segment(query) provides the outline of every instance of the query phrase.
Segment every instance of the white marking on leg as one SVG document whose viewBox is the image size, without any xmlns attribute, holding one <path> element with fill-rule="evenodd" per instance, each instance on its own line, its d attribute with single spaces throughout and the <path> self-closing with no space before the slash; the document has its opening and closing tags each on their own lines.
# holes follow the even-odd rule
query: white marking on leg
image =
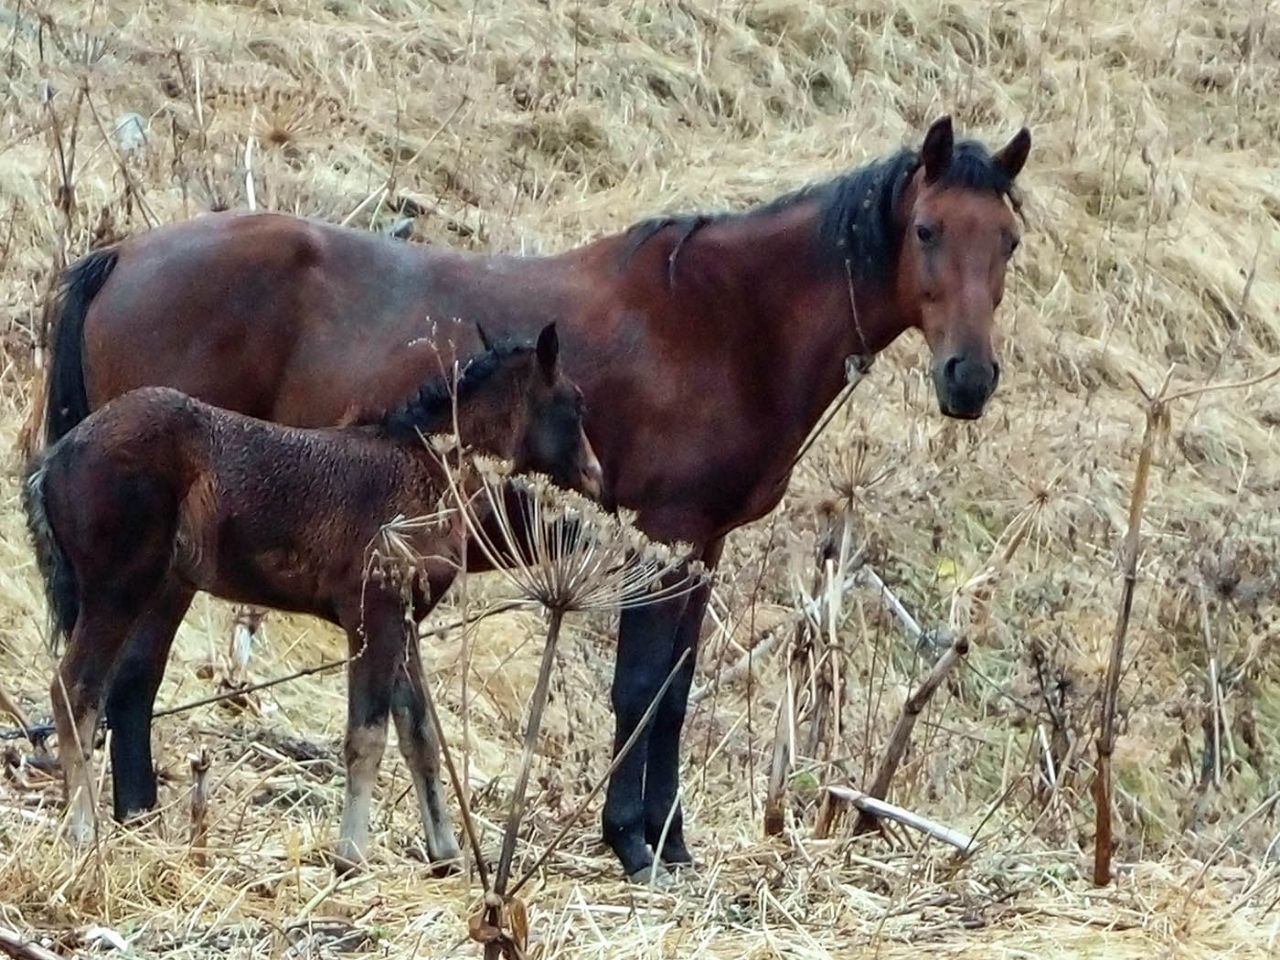
<svg viewBox="0 0 1280 960">
<path fill-rule="evenodd" d="M 385 723 L 349 729 L 345 746 L 347 779 L 337 856 L 340 866 L 346 869 L 358 868 L 366 861 L 369 847 L 369 821 L 373 790 L 386 741 Z"/>
<path fill-rule="evenodd" d="M 232 684 L 239 684 L 247 676 L 247 669 L 262 618 L 261 612 L 251 607 L 237 607 L 234 621 L 231 648 L 231 669 L 229 678 Z"/>
<path fill-rule="evenodd" d="M 461 852 L 450 816 L 442 780 L 439 743 L 429 719 L 424 718 L 421 724 L 414 724 L 407 711 L 395 711 L 395 716 L 400 749 L 412 777 L 429 858 L 433 864 L 461 860 Z"/>
<path fill-rule="evenodd" d="M 63 770 L 65 794 L 68 806 L 67 821 L 69 838 L 73 844 L 84 846 L 93 841 L 95 832 L 95 794 L 90 762 L 99 711 L 86 709 L 79 703 L 80 696 L 71 697 L 59 671 L 51 690 L 58 736 L 59 757 Z M 79 710 L 80 716 L 78 722 L 73 722 L 73 716 Z"/>
</svg>

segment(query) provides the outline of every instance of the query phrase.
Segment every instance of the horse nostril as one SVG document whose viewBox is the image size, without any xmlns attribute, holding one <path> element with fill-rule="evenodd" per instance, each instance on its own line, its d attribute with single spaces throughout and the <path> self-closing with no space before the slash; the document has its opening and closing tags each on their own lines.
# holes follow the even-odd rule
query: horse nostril
<svg viewBox="0 0 1280 960">
<path fill-rule="evenodd" d="M 957 373 L 960 363 L 960 358 L 957 356 L 953 356 L 945 361 L 943 371 L 944 377 L 948 383 L 955 384 L 957 377 Z"/>
<path fill-rule="evenodd" d="M 1001 368 L 998 361 L 992 361 L 992 389 L 994 390 L 1000 379 L 1001 372 Z"/>
</svg>

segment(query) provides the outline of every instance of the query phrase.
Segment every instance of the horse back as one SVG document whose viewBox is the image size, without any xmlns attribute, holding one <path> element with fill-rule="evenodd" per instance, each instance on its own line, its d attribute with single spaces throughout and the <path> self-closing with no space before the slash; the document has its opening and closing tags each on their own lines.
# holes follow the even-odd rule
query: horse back
<svg viewBox="0 0 1280 960">
<path fill-rule="evenodd" d="M 373 234 L 293 216 L 267 213 L 220 213 L 149 231 L 120 245 L 112 274 L 88 309 L 84 332 L 85 383 L 91 409 L 135 387 L 166 384 L 218 407 L 285 424 L 308 426 L 336 425 L 351 408 L 387 408 L 402 402 L 426 378 L 479 346 L 474 323 L 488 323 L 493 329 L 532 326 L 540 316 L 563 309 L 554 270 L 538 268 L 539 258 L 493 257 L 420 247 Z"/>
</svg>

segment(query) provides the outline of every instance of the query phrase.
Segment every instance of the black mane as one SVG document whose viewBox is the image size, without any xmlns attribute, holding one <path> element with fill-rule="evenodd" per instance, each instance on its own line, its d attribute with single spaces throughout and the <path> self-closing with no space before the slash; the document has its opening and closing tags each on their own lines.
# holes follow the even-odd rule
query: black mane
<svg viewBox="0 0 1280 960">
<path fill-rule="evenodd" d="M 658 217 L 639 222 L 628 230 L 627 259 L 649 240 L 671 226 L 679 231 L 670 259 L 670 279 L 674 282 L 675 262 L 682 246 L 705 225 L 731 220 L 773 214 L 801 202 L 817 202 L 821 207 L 819 224 L 820 237 L 840 260 L 846 261 L 857 278 L 877 284 L 889 281 L 898 256 L 903 226 L 895 217 L 903 192 L 921 163 L 919 152 L 906 149 L 823 183 L 805 186 L 754 209 L 739 213 L 696 214 Z M 1008 199 L 1016 212 L 1022 207 L 1012 179 L 995 163 L 985 146 L 973 140 L 960 140 L 954 145 L 951 163 L 938 182 L 943 186 L 989 192 Z"/>
<path fill-rule="evenodd" d="M 503 340 L 487 350 L 469 357 L 462 365 L 455 390 L 450 387 L 449 376 L 439 375 L 426 380 L 408 401 L 385 414 L 377 423 L 390 438 L 402 440 L 415 440 L 421 435 L 426 436 L 451 426 L 455 394 L 459 405 L 516 357 L 531 353 L 533 348 L 525 343 L 513 340 Z"/>
</svg>

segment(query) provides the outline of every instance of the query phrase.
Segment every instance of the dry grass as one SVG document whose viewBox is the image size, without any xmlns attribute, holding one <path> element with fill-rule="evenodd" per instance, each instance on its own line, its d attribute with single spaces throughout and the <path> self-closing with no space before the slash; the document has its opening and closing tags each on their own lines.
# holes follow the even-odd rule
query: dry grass
<svg viewBox="0 0 1280 960">
<path fill-rule="evenodd" d="M 996 536 L 1034 503 L 1027 542 L 996 584 L 967 661 L 924 712 L 892 799 L 982 838 L 982 851 L 964 864 L 913 836 L 810 838 L 820 781 L 868 776 L 904 697 L 929 667 L 863 586 L 844 595 L 837 638 L 846 686 L 842 742 L 831 757 L 798 759 L 783 840 L 763 840 L 760 815 L 787 645 L 697 704 L 686 743 L 685 804 L 701 872 L 670 894 L 626 887 L 590 821 L 573 833 L 526 895 L 541 956 L 918 956 L 1271 956 L 1280 930 L 1274 812 L 1248 817 L 1277 787 L 1280 673 L 1275 650 L 1280 532 L 1280 385 L 1179 402 L 1153 467 L 1115 752 L 1119 881 L 1100 892 L 1087 883 L 1096 703 L 1119 592 L 1118 557 L 1143 412 L 1130 373 L 1153 388 L 1172 363 L 1177 386 L 1256 375 L 1280 352 L 1279 32 L 1274 0 L 1015 0 L 995 7 L 928 0 L 819 5 L 793 0 L 667 2 L 326 0 L 76 2 L 0 3 L 0 293 L 8 319 L 0 377 L 0 440 L 14 441 L 30 407 L 34 341 L 52 264 L 106 238 L 221 206 L 254 203 L 382 230 L 411 215 L 418 240 L 473 248 L 556 251 L 664 209 L 743 207 L 910 141 L 945 108 L 964 130 L 995 141 L 1029 121 L 1036 139 L 1026 174 L 1029 230 L 1002 314 L 1006 379 L 990 416 L 973 426 L 937 417 L 914 336 L 891 348 L 802 467 L 776 516 L 738 532 L 726 553 L 698 683 L 795 619 L 798 585 L 811 583 L 815 502 L 852 495 L 873 566 L 926 627 L 944 619 L 954 590 L 988 559 Z M 335 887 L 322 857 L 336 830 L 344 683 L 330 673 L 259 694 L 247 712 L 211 706 L 156 723 L 164 809 L 158 825 L 127 831 L 105 822 L 99 849 L 79 858 L 54 838 L 59 790 L 44 772 L 12 753 L 0 781 L 0 924 L 88 953 L 110 949 L 94 926 L 117 931 L 139 956 L 472 955 L 463 940 L 478 888 L 466 878 L 433 879 L 421 861 L 403 764 L 388 752 L 375 822 L 376 865 L 368 876 Z M 535 768 L 527 857 L 549 839 L 608 763 L 611 623 L 587 616 L 569 621 L 546 719 L 545 760 Z M 539 651 L 533 615 L 503 614 L 469 636 L 470 782 L 493 850 Z M 33 720 L 48 716 L 43 607 L 11 477 L 0 510 L 0 685 Z M 198 600 L 181 634 L 160 702 L 170 704 L 215 692 L 230 629 L 225 607 Z M 342 655 L 342 639 L 316 622 L 274 616 L 250 667 L 255 680 Z M 455 634 L 427 646 L 445 724 L 461 744 L 463 641 Z M 188 850 L 190 762 L 202 745 L 211 757 L 207 863 Z M 76 127 L 74 204 L 59 208 L 55 130 Z M 126 111 L 144 118 L 146 145 L 129 152 L 102 137 Z M 467 585 L 470 602 L 500 586 L 478 578 Z M 75 89 L 83 79 L 90 94 L 73 125 Z M 1205 764 L 1205 729 L 1224 746 Z"/>
</svg>

